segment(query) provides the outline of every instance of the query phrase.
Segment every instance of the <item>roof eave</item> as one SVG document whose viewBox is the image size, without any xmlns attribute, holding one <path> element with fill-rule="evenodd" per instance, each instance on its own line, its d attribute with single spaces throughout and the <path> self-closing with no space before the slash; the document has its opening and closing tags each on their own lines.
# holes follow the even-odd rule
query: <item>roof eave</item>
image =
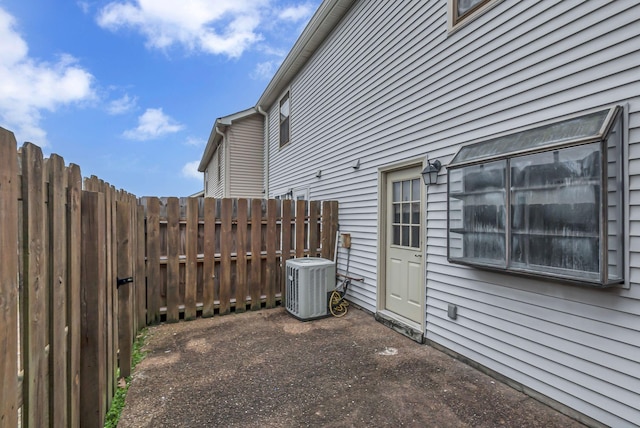
<svg viewBox="0 0 640 428">
<path fill-rule="evenodd" d="M 222 131 L 232 124 L 235 121 L 259 114 L 254 106 L 250 108 L 230 115 L 217 118 L 213 126 L 206 146 L 202 158 L 198 167 L 198 172 L 204 172 L 206 169 L 222 138 L 220 134 L 216 132 L 216 128 Z"/>
<path fill-rule="evenodd" d="M 255 107 L 269 108 L 281 94 L 295 76 L 304 66 L 331 33 L 357 0 L 324 0 L 305 28 L 259 99 Z"/>
</svg>

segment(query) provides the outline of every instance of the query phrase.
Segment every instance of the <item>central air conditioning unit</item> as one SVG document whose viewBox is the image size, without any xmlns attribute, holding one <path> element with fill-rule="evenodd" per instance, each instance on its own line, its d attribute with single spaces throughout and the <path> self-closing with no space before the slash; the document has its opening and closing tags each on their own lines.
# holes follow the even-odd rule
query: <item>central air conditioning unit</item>
<svg viewBox="0 0 640 428">
<path fill-rule="evenodd" d="M 321 258 L 304 258 L 290 259 L 286 261 L 286 310 L 295 317 L 301 320 L 307 320 L 325 317 L 330 314 L 328 307 L 329 295 L 335 288 L 336 269 L 333 261 Z"/>
</svg>

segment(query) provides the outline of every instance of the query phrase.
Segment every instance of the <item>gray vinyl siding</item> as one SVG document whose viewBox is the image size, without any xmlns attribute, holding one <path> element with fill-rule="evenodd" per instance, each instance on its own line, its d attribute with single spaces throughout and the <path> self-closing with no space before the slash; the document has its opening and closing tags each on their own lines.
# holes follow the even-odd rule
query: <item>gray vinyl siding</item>
<svg viewBox="0 0 640 428">
<path fill-rule="evenodd" d="M 209 193 L 207 196 L 218 198 L 226 197 L 225 188 L 225 158 L 224 154 L 225 152 L 223 142 L 218 147 L 211 159 L 209 166 Z"/>
<path fill-rule="evenodd" d="M 263 198 L 263 154 L 262 143 L 264 134 L 263 129 L 263 116 L 257 115 L 233 123 L 227 134 L 229 146 L 229 169 L 228 173 L 229 181 L 229 197 L 258 198 Z"/>
<path fill-rule="evenodd" d="M 601 290 L 498 274 L 451 264 L 446 259 L 446 167 L 441 174 L 439 184 L 426 189 L 426 331 L 427 338 L 607 425 L 618 426 L 640 425 L 640 5 L 631 1 L 504 1 L 458 31 L 447 33 L 446 0 L 401 1 L 370 0 L 358 2 L 291 83 L 291 143 L 280 149 L 278 143 L 277 104 L 269 109 L 269 190 L 309 184 L 311 199 L 339 199 L 339 229 L 352 235 L 349 274 L 365 278 L 352 284 L 352 301 L 375 312 L 377 287 L 378 169 L 403 160 L 428 157 L 448 163 L 461 144 L 534 123 L 597 107 L 624 104 L 628 117 L 625 161 L 628 278 L 624 287 Z M 449 303 L 458 305 L 458 319 L 448 319 L 446 309 Z M 339 270 L 345 269 L 345 253 L 341 250 Z M 350 166 L 357 158 L 362 162 L 359 171 Z M 319 168 L 323 177 L 314 177 Z"/>
</svg>

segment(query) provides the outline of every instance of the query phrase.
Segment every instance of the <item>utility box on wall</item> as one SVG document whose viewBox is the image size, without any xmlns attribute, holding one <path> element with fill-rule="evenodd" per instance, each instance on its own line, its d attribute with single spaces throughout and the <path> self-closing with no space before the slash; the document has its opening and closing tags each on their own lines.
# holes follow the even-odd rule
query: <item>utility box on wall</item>
<svg viewBox="0 0 640 428">
<path fill-rule="evenodd" d="M 300 258 L 286 260 L 286 308 L 289 313 L 300 320 L 309 320 L 329 316 L 328 304 L 329 294 L 335 287 L 335 265 L 333 261 L 321 258 Z"/>
</svg>

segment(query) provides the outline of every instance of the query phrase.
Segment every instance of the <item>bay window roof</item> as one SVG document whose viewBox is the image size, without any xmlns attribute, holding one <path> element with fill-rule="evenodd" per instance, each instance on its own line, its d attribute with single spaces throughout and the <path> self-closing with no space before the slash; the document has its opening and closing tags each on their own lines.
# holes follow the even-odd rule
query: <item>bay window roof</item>
<svg viewBox="0 0 640 428">
<path fill-rule="evenodd" d="M 506 158 L 525 152 L 542 151 L 576 144 L 593 142 L 602 140 L 609 130 L 616 115 L 617 107 L 607 108 L 578 116 L 574 116 L 535 127 L 511 133 L 461 147 L 447 167 L 451 167 Z"/>
</svg>

